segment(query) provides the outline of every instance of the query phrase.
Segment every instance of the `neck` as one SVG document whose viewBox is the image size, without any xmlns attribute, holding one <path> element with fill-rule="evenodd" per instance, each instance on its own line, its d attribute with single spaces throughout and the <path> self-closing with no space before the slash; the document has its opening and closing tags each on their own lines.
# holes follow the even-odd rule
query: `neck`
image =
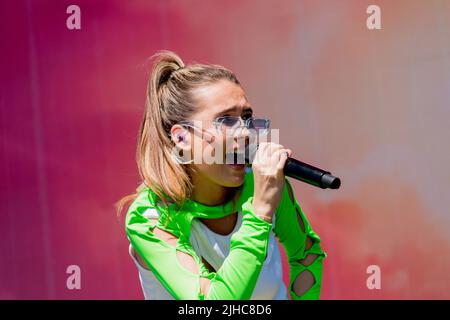
<svg viewBox="0 0 450 320">
<path fill-rule="evenodd" d="M 193 175 L 192 180 L 194 187 L 193 191 L 192 200 L 205 205 L 212 206 L 220 205 L 225 203 L 229 201 L 230 197 L 233 193 L 234 188 L 224 187 L 217 184 L 205 178 L 198 175 Z"/>
</svg>

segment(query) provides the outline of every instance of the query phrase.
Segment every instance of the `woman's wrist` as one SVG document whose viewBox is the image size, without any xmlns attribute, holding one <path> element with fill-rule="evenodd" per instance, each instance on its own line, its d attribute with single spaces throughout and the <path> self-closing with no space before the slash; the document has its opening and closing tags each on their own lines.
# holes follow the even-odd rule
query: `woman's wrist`
<svg viewBox="0 0 450 320">
<path fill-rule="evenodd" d="M 267 222 L 272 224 L 272 216 L 268 216 L 264 215 L 256 214 L 256 216 L 266 221 Z"/>
<path fill-rule="evenodd" d="M 271 216 L 274 210 L 273 209 L 270 205 L 266 204 L 262 204 L 255 201 L 253 201 L 252 204 L 255 214 L 257 214 L 267 216 Z"/>
<path fill-rule="evenodd" d="M 253 206 L 254 214 L 267 222 L 272 223 L 273 211 L 269 206 L 263 206 L 256 203 L 253 203 Z"/>
</svg>

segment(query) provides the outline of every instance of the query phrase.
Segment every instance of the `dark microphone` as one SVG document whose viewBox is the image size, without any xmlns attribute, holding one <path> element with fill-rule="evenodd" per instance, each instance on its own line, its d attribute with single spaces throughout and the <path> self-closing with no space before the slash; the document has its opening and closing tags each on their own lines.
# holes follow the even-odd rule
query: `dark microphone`
<svg viewBox="0 0 450 320">
<path fill-rule="evenodd" d="M 288 157 L 285 164 L 284 169 L 284 173 L 285 175 L 304 182 L 323 189 L 329 188 L 332 189 L 337 189 L 341 186 L 341 182 L 339 178 L 334 176 L 329 172 L 318 168 L 295 159 Z M 250 167 L 253 160 L 259 145 L 251 144 L 247 146 L 245 152 L 245 160 Z"/>
</svg>

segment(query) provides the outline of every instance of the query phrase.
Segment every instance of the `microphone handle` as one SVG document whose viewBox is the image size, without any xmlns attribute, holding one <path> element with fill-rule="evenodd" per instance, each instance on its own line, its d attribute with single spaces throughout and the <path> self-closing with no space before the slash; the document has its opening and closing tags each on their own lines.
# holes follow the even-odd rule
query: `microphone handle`
<svg viewBox="0 0 450 320">
<path fill-rule="evenodd" d="M 284 175 L 294 178 L 323 189 L 329 188 L 332 189 L 338 189 L 341 183 L 339 178 L 333 176 L 331 173 L 310 165 L 300 161 L 289 157 L 286 161 L 284 168 Z"/>
</svg>

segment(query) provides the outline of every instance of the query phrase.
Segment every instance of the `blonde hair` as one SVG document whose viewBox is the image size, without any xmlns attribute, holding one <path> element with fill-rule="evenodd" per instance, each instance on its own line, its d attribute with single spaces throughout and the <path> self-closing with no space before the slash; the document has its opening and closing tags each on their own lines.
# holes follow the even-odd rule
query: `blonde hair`
<svg viewBox="0 0 450 320">
<path fill-rule="evenodd" d="M 196 88 L 213 84 L 221 80 L 228 80 L 239 85 L 240 84 L 233 72 L 219 65 L 203 64 L 197 64 L 185 65 L 178 55 L 171 51 L 161 50 L 152 56 L 153 64 L 147 87 L 144 115 L 141 123 L 138 141 L 136 158 L 140 176 L 142 180 L 135 193 L 124 197 L 116 203 L 116 208 L 119 215 L 125 205 L 135 199 L 142 190 L 147 186 L 165 203 L 172 201 L 180 205 L 191 196 L 193 187 L 187 166 L 177 162 L 172 155 L 173 142 L 170 138 L 171 127 L 178 122 L 187 118 L 195 112 L 197 107 L 192 92 Z"/>
</svg>

